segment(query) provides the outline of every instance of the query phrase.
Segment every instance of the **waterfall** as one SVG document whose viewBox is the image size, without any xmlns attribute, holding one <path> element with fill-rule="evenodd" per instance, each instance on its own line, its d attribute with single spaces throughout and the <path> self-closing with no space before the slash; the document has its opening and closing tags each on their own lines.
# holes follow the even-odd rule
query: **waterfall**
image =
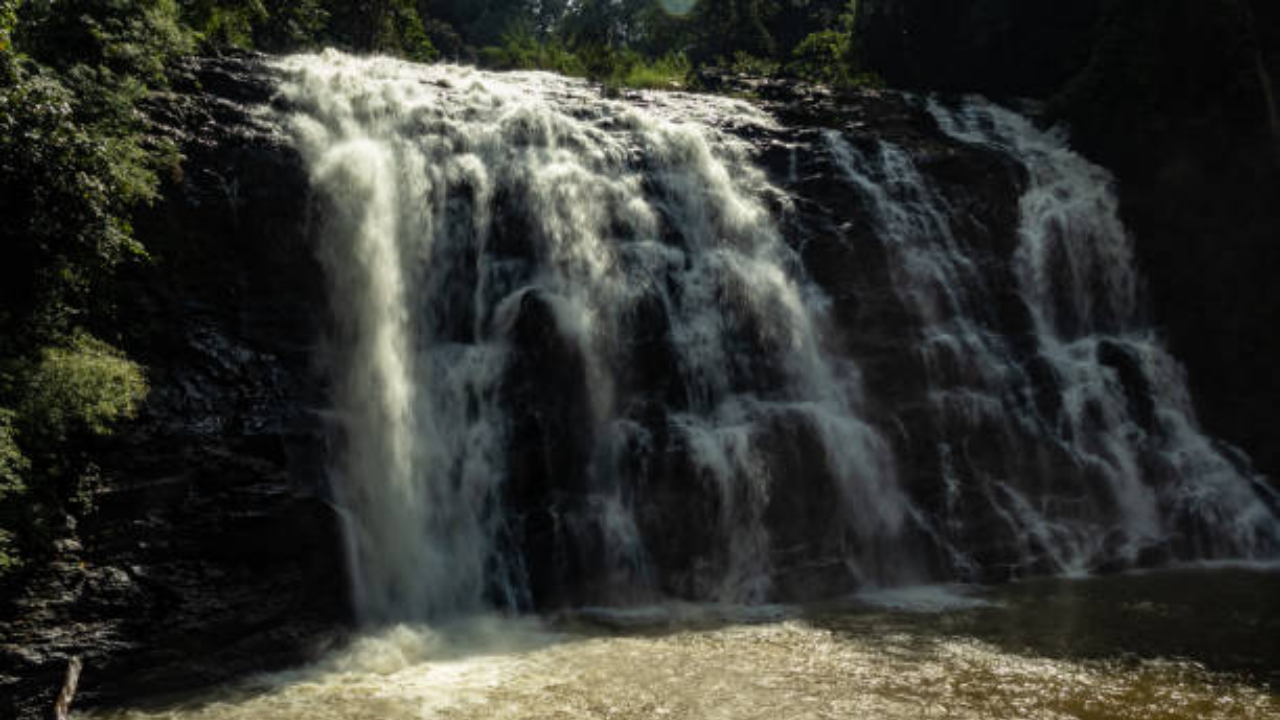
<svg viewBox="0 0 1280 720">
<path fill-rule="evenodd" d="M 860 415 L 861 393 L 856 365 L 833 356 L 826 341 L 826 299 L 782 240 L 768 205 L 784 200 L 752 163 L 745 142 L 712 127 L 714 117 L 765 126 L 772 121 L 745 103 L 707 98 L 659 98 L 648 108 L 602 100 L 589 84 L 536 73 L 501 75 L 448 66 L 422 67 L 386 59 L 359 59 L 331 53 L 282 60 L 291 130 L 323 205 L 320 253 L 333 297 L 335 401 L 342 439 L 333 470 L 339 501 L 347 510 L 356 606 L 370 620 L 429 617 L 493 602 L 518 607 L 529 604 L 530 574 L 517 547 L 546 542 L 555 573 L 592 571 L 615 588 L 647 589 L 652 541 L 638 530 L 636 464 L 682 465 L 686 492 L 710 498 L 697 519 L 707 542 L 688 575 L 691 593 L 728 601 L 765 600 L 769 595 L 771 546 L 765 512 L 787 476 L 764 452 L 770 434 L 806 434 L 837 479 L 851 536 L 890 538 L 902 525 L 905 508 L 885 442 Z"/>
<path fill-rule="evenodd" d="M 976 248 L 953 230 L 955 211 L 906 147 L 828 129 L 795 144 L 787 173 L 770 176 L 752 139 L 787 133 L 769 113 L 740 100 L 668 92 L 608 100 L 590 83 L 539 73 L 491 73 L 454 66 L 427 66 L 329 52 L 280 59 L 279 115 L 312 176 L 319 256 L 329 285 L 331 326 L 322 359 L 333 381 L 332 486 L 345 518 L 353 594 L 360 617 L 373 622 L 428 619 L 480 608 L 623 602 L 669 595 L 736 603 L 836 592 L 858 585 L 986 576 L 984 570 L 1072 572 L 1170 559 L 1270 555 L 1280 546 L 1275 499 L 1239 456 L 1199 431 L 1180 369 L 1141 317 L 1140 288 L 1109 176 L 1018 116 L 982 102 L 930 110 L 950 142 L 1005 154 L 1027 170 L 1015 249 Z M 790 236 L 805 165 L 826 162 L 850 200 L 849 217 L 872 225 L 887 267 L 873 283 L 894 298 L 904 319 L 890 363 L 920 391 L 925 420 L 903 420 L 902 400 L 867 380 L 854 328 L 839 325 L 832 285 L 818 282 L 801 248 L 839 238 Z"/>
<path fill-rule="evenodd" d="M 905 149 L 880 139 L 861 149 L 836 130 L 823 133 L 825 147 L 843 178 L 865 201 L 890 259 L 890 284 L 915 321 L 929 402 L 939 426 L 937 460 L 948 494 L 956 494 L 955 452 L 985 434 L 996 449 L 992 458 L 969 462 L 967 481 L 1003 527 L 987 533 L 1008 533 L 1019 566 L 1078 574 L 1106 564 L 1132 565 L 1142 562 L 1144 552 L 1173 546 L 1175 557 L 1268 557 L 1280 547 L 1274 492 L 1230 449 L 1206 437 L 1198 426 L 1181 367 L 1163 347 L 1141 313 L 1140 282 L 1110 175 L 1070 150 L 1061 132 L 1040 130 L 1024 117 L 973 97 L 954 110 L 930 100 L 926 108 L 949 137 L 1009 154 L 1027 170 L 1016 248 L 1005 262 L 1009 275 L 992 270 L 993 259 L 954 236 L 951 210 Z M 1030 316 L 1030 347 L 998 312 L 1002 282 L 1014 282 L 1020 310 Z M 964 534 L 941 531 L 956 572 L 973 572 L 976 561 L 966 553 Z M 940 514 L 952 529 L 966 521 L 949 507 Z"/>
<path fill-rule="evenodd" d="M 1268 557 L 1280 548 L 1275 494 L 1234 450 L 1207 437 L 1198 425 L 1182 367 L 1171 357 L 1140 311 L 1137 269 L 1110 173 L 1069 150 L 1061 133 L 1039 131 L 1027 119 L 990 104 L 972 100 L 957 113 L 948 113 L 935 103 L 930 108 L 945 132 L 963 141 L 989 144 L 1021 159 L 1030 176 L 1021 203 L 1020 245 L 1013 261 L 1019 290 L 1031 311 L 1041 353 L 1058 378 L 1061 401 L 1054 428 L 1082 465 L 1096 467 L 1121 510 L 1124 551 L 1133 556 L 1145 540 L 1185 542 L 1184 557 Z"/>
</svg>

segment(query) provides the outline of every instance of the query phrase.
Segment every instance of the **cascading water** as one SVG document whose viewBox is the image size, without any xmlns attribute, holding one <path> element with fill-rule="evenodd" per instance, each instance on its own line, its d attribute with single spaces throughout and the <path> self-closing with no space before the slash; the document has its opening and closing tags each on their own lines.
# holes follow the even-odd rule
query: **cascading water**
<svg viewBox="0 0 1280 720">
<path fill-rule="evenodd" d="M 1124 552 L 1131 557 L 1145 544 L 1181 539 L 1184 557 L 1224 556 L 1264 557 L 1280 549 L 1280 527 L 1275 514 L 1275 493 L 1233 451 L 1208 439 L 1198 426 L 1182 368 L 1164 348 L 1140 313 L 1136 266 L 1109 173 L 1068 150 L 1062 136 L 1038 131 L 1025 118 L 989 104 L 971 101 L 957 113 L 949 113 L 934 103 L 930 108 L 944 131 L 963 141 L 991 144 L 1021 159 L 1031 176 L 1021 202 L 1020 244 L 1013 262 L 1019 288 L 1033 319 L 1040 354 L 1053 369 L 1061 399 L 1050 425 L 1081 466 L 1095 468 L 1118 507 Z"/>
<path fill-rule="evenodd" d="M 889 282 L 915 321 L 929 403 L 938 428 L 936 453 L 950 501 L 942 511 L 941 534 L 955 569 L 968 575 L 981 563 L 966 552 L 965 513 L 954 505 L 963 483 L 991 509 L 998 526 L 981 532 L 1008 536 L 1018 566 L 1077 573 L 1108 564 L 1132 565 L 1154 547 L 1180 558 L 1269 556 L 1280 546 L 1274 494 L 1231 450 L 1209 440 L 1198 428 L 1180 365 L 1168 355 L 1141 316 L 1135 264 L 1108 173 L 1070 151 L 1060 134 L 1041 131 L 1024 118 L 977 98 L 954 110 L 929 101 L 928 110 L 945 133 L 962 142 L 989 146 L 1018 160 L 1029 174 L 1021 202 L 1017 243 L 1010 258 L 995 258 L 958 240 L 951 228 L 951 210 L 904 149 L 881 139 L 860 150 L 837 131 L 824 132 L 824 144 L 845 180 L 862 196 L 889 255 Z M 1014 281 L 1020 306 L 1030 316 L 1030 333 L 1020 333 L 997 311 L 1001 282 Z M 956 456 L 983 435 L 996 451 L 986 458 L 966 458 L 966 479 L 956 478 Z"/>
<path fill-rule="evenodd" d="M 1017 242 L 977 247 L 954 231 L 955 211 L 905 147 L 829 129 L 795 143 L 786 177 L 769 177 L 750 138 L 783 136 L 787 130 L 758 108 L 730 99 L 671 94 L 608 101 L 588 83 L 534 73 L 500 74 L 327 53 L 279 60 L 290 132 L 310 170 L 319 202 L 320 256 L 329 281 L 334 325 L 329 348 L 338 443 L 333 466 L 335 494 L 346 516 L 356 607 L 370 621 L 425 618 L 484 606 L 616 602 L 664 594 L 741 603 L 825 592 L 852 585 L 1088 569 L 1173 559 L 1272 555 L 1280 545 L 1275 499 L 1243 462 L 1199 432 L 1178 366 L 1141 321 L 1138 283 L 1108 176 L 1023 119 L 982 102 L 930 110 L 952 142 L 992 148 L 1026 166 Z M 867 281 L 894 299 L 903 321 L 896 341 L 876 350 L 919 399 L 865 381 L 856 328 L 835 321 L 835 289 L 802 261 L 804 245 L 841 240 L 787 235 L 806 166 L 834 166 L 849 218 L 870 223 L 885 270 Z"/>
<path fill-rule="evenodd" d="M 357 607 L 370 619 L 417 617 L 467 609 L 488 600 L 522 607 L 541 576 L 597 572 L 609 593 L 653 590 L 649 573 L 653 542 L 635 495 L 649 490 L 710 498 L 690 519 L 706 542 L 688 570 L 686 593 L 726 600 L 762 600 L 769 596 L 771 544 L 765 514 L 783 479 L 767 452 L 770 436 L 803 427 L 839 484 L 844 535 L 889 540 L 901 529 L 906 501 L 897 487 L 886 443 L 859 415 L 860 391 L 856 366 L 832 356 L 824 341 L 824 300 L 776 229 L 766 202 L 781 200 L 750 161 L 745 143 L 707 124 L 715 116 L 765 126 L 769 119 L 740 102 L 676 97 L 647 109 L 601 100 L 590 85 L 540 74 L 501 75 L 328 54 L 283 60 L 292 131 L 324 204 L 321 256 L 330 281 L 335 319 L 336 405 L 343 439 L 334 473 L 339 500 L 347 511 Z M 684 465 L 682 480 L 702 487 L 644 487 L 663 463 Z M 527 548 L 541 545 L 550 568 L 530 568 Z"/>
</svg>

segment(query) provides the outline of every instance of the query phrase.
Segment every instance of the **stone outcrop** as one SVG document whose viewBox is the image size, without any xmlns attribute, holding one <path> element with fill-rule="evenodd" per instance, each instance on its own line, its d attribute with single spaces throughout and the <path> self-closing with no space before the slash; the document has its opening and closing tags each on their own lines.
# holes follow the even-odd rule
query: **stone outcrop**
<svg viewBox="0 0 1280 720">
<path fill-rule="evenodd" d="M 101 478 L 92 513 L 77 524 L 70 518 L 53 562 L 0 594 L 0 717 L 41 718 L 51 709 L 69 658 L 80 657 L 85 664 L 76 705 L 98 705 L 209 685 L 245 674 L 303 661 L 343 628 L 347 615 L 338 518 L 328 502 L 322 467 L 326 450 L 321 409 L 325 394 L 312 354 L 323 300 L 317 267 L 306 247 L 308 190 L 305 172 L 275 129 L 255 118 L 256 108 L 271 98 L 271 79 L 253 57 L 193 60 L 178 72 L 173 92 L 153 98 L 148 108 L 158 138 L 173 140 L 185 158 L 168 179 L 164 201 L 139 216 L 136 227 L 155 262 L 129 270 L 116 300 L 124 319 L 122 343 L 145 367 L 152 390 L 140 418 L 94 452 Z"/>
</svg>

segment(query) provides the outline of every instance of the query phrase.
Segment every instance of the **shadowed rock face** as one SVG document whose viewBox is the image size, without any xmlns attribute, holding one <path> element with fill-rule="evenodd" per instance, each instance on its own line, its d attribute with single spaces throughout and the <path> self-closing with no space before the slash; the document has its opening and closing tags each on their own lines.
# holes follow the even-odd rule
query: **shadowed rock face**
<svg viewBox="0 0 1280 720">
<path fill-rule="evenodd" d="M 317 268 L 307 247 L 309 189 L 296 157 L 272 128 L 254 119 L 253 109 L 270 98 L 274 82 L 255 58 L 196 59 L 178 71 L 173 93 L 153 98 L 148 109 L 157 135 L 173 139 L 186 159 L 167 181 L 164 201 L 137 218 L 137 232 L 155 259 L 154 265 L 128 270 L 118 297 L 124 345 L 145 367 L 152 390 L 140 419 L 94 451 L 103 482 L 94 513 L 69 530 L 52 564 L 5 592 L 0 617 L 0 717 L 43 717 L 51 708 L 69 657 L 82 657 L 85 667 L 76 706 L 98 705 L 216 683 L 250 672 L 303 661 L 346 621 L 346 605 L 337 518 L 329 506 L 323 472 L 326 443 L 319 412 L 326 393 L 312 362 L 323 301 Z"/>
</svg>

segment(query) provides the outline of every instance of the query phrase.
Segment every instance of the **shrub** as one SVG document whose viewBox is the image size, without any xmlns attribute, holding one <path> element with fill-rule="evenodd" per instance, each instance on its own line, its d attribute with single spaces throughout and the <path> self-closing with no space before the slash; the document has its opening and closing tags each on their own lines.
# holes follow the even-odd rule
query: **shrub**
<svg viewBox="0 0 1280 720">
<path fill-rule="evenodd" d="M 844 88 L 859 87 L 884 87 L 884 81 L 876 73 L 860 71 L 857 56 L 857 44 L 851 29 L 839 30 L 828 29 L 810 34 L 793 50 L 793 58 L 787 67 L 787 72 L 800 79 Z M 846 23 L 847 29 L 852 23 Z"/>
<path fill-rule="evenodd" d="M 850 75 L 848 63 L 850 36 L 846 33 L 830 29 L 810 34 L 793 50 L 793 60 L 787 69 L 799 78 L 811 81 L 837 85 L 846 84 Z"/>
<path fill-rule="evenodd" d="M 59 446 L 78 436 L 101 436 L 110 433 L 117 422 L 133 417 L 147 392 L 147 384 L 141 369 L 117 349 L 86 334 L 77 333 L 66 346 L 47 347 L 41 352 L 35 365 L 22 375 L 20 382 L 22 400 L 18 408 L 23 441 L 44 448 Z"/>
<path fill-rule="evenodd" d="M 330 20 L 330 14 L 320 0 L 264 0 L 263 5 L 268 16 L 254 31 L 254 45 L 271 50 L 285 50 L 316 46 Z"/>
<path fill-rule="evenodd" d="M 780 64 L 768 58 L 756 56 L 742 51 L 737 51 L 730 62 L 721 62 L 720 64 L 727 66 L 729 70 L 735 73 L 756 77 L 768 77 L 776 75 L 780 69 Z"/>
<path fill-rule="evenodd" d="M 11 516 L 17 514 L 12 511 L 26 488 L 25 480 L 31 465 L 18 446 L 14 412 L 0 407 L 0 578 L 21 566 L 17 534 L 10 529 L 16 524 Z"/>
<path fill-rule="evenodd" d="M 251 48 L 254 43 L 254 31 L 256 26 L 265 23 L 269 16 L 261 0 L 243 0 L 232 4 L 206 2 L 201 4 L 192 20 L 192 25 L 202 40 L 215 45 L 236 47 L 246 49 Z"/>
<path fill-rule="evenodd" d="M 0 579 L 23 566 L 25 561 L 45 554 L 53 535 L 50 521 L 69 509 L 83 513 L 91 509 L 90 495 L 97 468 L 88 460 L 84 439 L 109 434 L 119 422 L 134 416 L 148 389 L 142 370 L 112 346 L 79 332 L 64 344 L 45 348 L 26 362 L 10 361 L 0 392 L 16 406 L 14 410 L 0 408 Z"/>
<path fill-rule="evenodd" d="M 545 70 L 575 77 L 585 77 L 590 73 L 582 59 L 558 40 L 540 41 L 524 28 L 503 34 L 501 45 L 484 47 L 481 51 L 481 60 L 484 65 L 497 69 L 514 70 Z"/>
<path fill-rule="evenodd" d="M 29 462 L 22 453 L 17 444 L 17 432 L 14 424 L 16 415 L 12 410 L 0 408 L 0 500 L 25 488 L 24 477 L 30 466 Z"/>
<path fill-rule="evenodd" d="M 396 2 L 385 18 L 375 45 L 378 50 L 419 62 L 429 62 L 437 59 L 439 54 L 430 39 L 422 19 L 411 3 L 401 0 Z"/>
<path fill-rule="evenodd" d="M 618 81 L 620 85 L 635 88 L 670 89 L 684 87 L 691 70 L 691 64 L 682 53 L 673 53 L 650 61 L 642 60 L 630 66 Z"/>
<path fill-rule="evenodd" d="M 105 68 L 117 76 L 131 76 L 146 84 L 163 84 L 166 65 L 172 58 L 191 49 L 191 33 L 183 28 L 177 3 L 173 0 L 30 0 L 20 6 L 14 43 L 33 59 L 58 70 L 66 70 L 77 65 Z"/>
<path fill-rule="evenodd" d="M 599 43 L 586 43 L 575 49 L 571 49 L 556 38 L 540 41 L 526 30 L 519 30 L 504 35 L 502 45 L 485 47 L 481 52 L 482 63 L 488 67 L 511 70 L 543 70 L 574 77 L 584 77 L 599 81 L 608 88 L 615 89 L 620 87 L 669 89 L 683 87 L 690 70 L 690 64 L 682 53 L 673 53 L 657 58 L 649 58 L 633 50 Z"/>
</svg>

